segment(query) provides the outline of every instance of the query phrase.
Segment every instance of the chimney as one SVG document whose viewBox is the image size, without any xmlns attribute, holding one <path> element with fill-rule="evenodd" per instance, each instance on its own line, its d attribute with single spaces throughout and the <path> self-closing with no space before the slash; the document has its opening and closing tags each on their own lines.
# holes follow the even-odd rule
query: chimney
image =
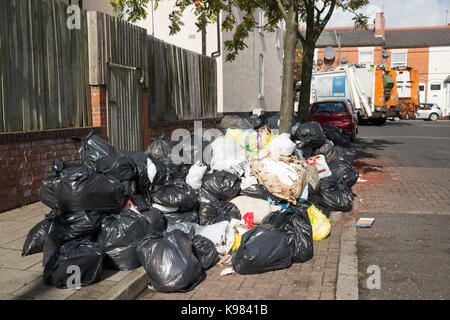
<svg viewBox="0 0 450 320">
<path fill-rule="evenodd" d="M 384 14 L 383 12 L 379 12 L 376 14 L 375 23 L 375 28 L 374 33 L 375 31 L 375 37 L 382 37 L 384 40 L 385 36 L 385 19 Z"/>
</svg>

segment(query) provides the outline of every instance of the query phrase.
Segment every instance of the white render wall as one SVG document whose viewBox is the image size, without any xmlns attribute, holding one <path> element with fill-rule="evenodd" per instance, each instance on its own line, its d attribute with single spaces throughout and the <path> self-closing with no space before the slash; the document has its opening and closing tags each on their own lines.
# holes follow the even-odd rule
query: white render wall
<svg viewBox="0 0 450 320">
<path fill-rule="evenodd" d="M 432 94 L 430 90 L 430 85 L 434 83 L 437 84 L 441 84 L 441 88 L 440 97 L 438 97 L 438 101 L 435 101 L 441 108 L 443 110 L 443 114 L 446 115 L 450 114 L 450 91 L 450 83 L 446 83 L 444 82 L 447 77 L 450 76 L 450 46 L 444 46 L 440 47 L 429 47 L 429 71 L 427 88 L 428 92 L 428 102 L 433 99 Z"/>
</svg>

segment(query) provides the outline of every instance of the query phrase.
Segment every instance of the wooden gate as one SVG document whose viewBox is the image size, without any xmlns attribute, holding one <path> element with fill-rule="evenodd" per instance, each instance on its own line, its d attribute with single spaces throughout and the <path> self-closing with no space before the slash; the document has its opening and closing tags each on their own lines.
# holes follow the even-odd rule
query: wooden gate
<svg viewBox="0 0 450 320">
<path fill-rule="evenodd" d="M 143 150 L 143 130 L 142 107 L 142 85 L 140 82 L 141 72 L 135 68 L 131 67 L 127 67 L 109 64 L 108 104 L 108 133 L 109 141 L 112 145 L 120 150 Z"/>
</svg>

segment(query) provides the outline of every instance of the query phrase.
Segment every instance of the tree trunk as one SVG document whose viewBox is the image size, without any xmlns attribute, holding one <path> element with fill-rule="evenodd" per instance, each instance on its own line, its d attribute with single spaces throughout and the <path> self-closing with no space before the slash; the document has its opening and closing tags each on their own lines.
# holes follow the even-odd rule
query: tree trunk
<svg viewBox="0 0 450 320">
<path fill-rule="evenodd" d="M 310 102 L 312 70 L 313 69 L 314 49 L 314 44 L 310 44 L 307 40 L 303 45 L 303 55 L 302 66 L 301 85 L 300 91 L 299 110 L 299 116 L 303 121 L 307 121 L 308 119 Z"/>
<path fill-rule="evenodd" d="M 295 61 L 296 44 L 298 40 L 296 34 L 298 26 L 298 22 L 296 20 L 297 15 L 293 6 L 291 5 L 288 12 L 288 19 L 286 23 L 285 43 L 283 65 L 283 75 L 282 90 L 280 110 L 280 133 L 291 133 L 294 104 L 294 96 L 295 98 L 294 87 Z"/>
</svg>

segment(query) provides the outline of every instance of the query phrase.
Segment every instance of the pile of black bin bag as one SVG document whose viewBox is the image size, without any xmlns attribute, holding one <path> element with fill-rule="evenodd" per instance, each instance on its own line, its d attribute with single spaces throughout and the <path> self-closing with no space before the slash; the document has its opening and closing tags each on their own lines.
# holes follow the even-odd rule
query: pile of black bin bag
<svg viewBox="0 0 450 320">
<path fill-rule="evenodd" d="M 39 188 L 39 199 L 52 209 L 41 222 L 31 229 L 24 244 L 22 256 L 43 252 L 44 282 L 62 289 L 73 285 L 70 268 L 77 265 L 80 269 L 79 286 L 88 286 L 98 281 L 103 269 L 130 270 L 143 266 L 154 289 L 163 292 L 184 292 L 194 289 L 206 276 L 205 270 L 215 265 L 221 258 L 212 241 L 195 233 L 178 230 L 167 231 L 169 226 L 184 222 L 206 225 L 242 218 L 238 208 L 229 201 L 240 194 L 267 200 L 270 194 L 261 184 L 242 192 L 240 177 L 231 173 L 220 171 L 208 172 L 203 178 L 200 190 L 195 190 L 185 181 L 191 165 L 175 165 L 171 160 L 172 143 L 163 137 L 152 141 L 146 151 L 119 151 L 99 137 L 90 133 L 82 142 L 78 154 L 82 164 L 55 162 Z M 292 139 L 297 145 L 297 152 L 301 151 L 303 155 L 324 154 L 326 158 L 334 158 L 328 163 L 333 175 L 320 181 L 315 191 L 310 187 L 308 200 L 281 211 L 271 213 L 260 225 L 248 231 L 242 237 L 241 244 L 232 257 L 234 271 L 241 274 L 259 273 L 289 267 L 292 263 L 303 262 L 313 258 L 312 228 L 306 210 L 313 203 L 329 217 L 330 211 L 351 211 L 353 196 L 351 189 L 358 179 L 358 173 L 351 165 L 355 155 L 348 142 L 336 128 L 323 128 L 315 122 L 303 124 L 297 123 Z M 278 124 L 277 119 L 232 119 L 237 123 L 255 127 L 265 125 L 269 122 Z M 283 201 L 272 197 L 276 204 Z"/>
</svg>

